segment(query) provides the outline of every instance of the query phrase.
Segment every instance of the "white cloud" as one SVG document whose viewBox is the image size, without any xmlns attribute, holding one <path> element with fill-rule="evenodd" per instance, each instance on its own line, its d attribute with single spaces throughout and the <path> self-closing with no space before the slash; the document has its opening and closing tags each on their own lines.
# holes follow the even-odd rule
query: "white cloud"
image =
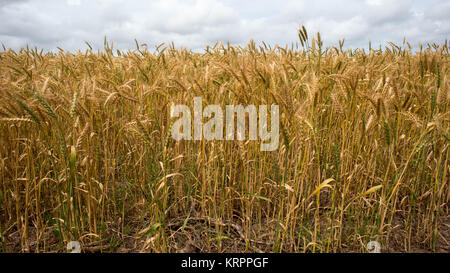
<svg viewBox="0 0 450 273">
<path fill-rule="evenodd" d="M 71 6 L 77 6 L 81 4 L 81 0 L 67 0 L 67 4 Z"/>
<path fill-rule="evenodd" d="M 418 0 L 399 0 L 395 1 L 379 0 L 318 0 L 314 1 L 298 0 L 274 1 L 258 0 L 157 0 L 153 1 L 137 0 L 69 0 L 65 1 L 49 0 L 36 1 L 16 0 L 0 0 L 0 42 L 10 47 L 17 48 L 28 44 L 52 50 L 59 46 L 69 50 L 85 49 L 84 40 L 98 48 L 102 48 L 104 35 L 115 42 L 116 47 L 123 49 L 134 48 L 134 37 L 150 46 L 173 41 L 176 45 L 196 49 L 202 49 L 208 44 L 213 44 L 217 41 L 230 42 L 234 44 L 245 44 L 251 39 L 268 43 L 284 45 L 297 41 L 296 29 L 303 23 L 311 34 L 320 31 L 327 45 L 336 44 L 339 39 L 345 38 L 347 46 L 356 47 L 366 47 L 370 39 L 373 45 L 390 41 L 401 43 L 404 37 L 414 44 L 431 41 L 441 42 L 450 35 L 450 22 L 447 18 L 450 11 L 450 0 L 430 0 L 425 4 Z"/>
</svg>

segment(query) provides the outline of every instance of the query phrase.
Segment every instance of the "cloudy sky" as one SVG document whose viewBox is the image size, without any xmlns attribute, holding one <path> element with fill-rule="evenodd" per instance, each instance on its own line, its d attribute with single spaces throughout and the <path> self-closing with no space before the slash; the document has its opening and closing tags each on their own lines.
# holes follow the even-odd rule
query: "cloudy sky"
<svg viewBox="0 0 450 273">
<path fill-rule="evenodd" d="M 102 48 L 105 35 L 119 49 L 135 49 L 135 38 L 141 43 L 146 43 L 150 49 L 163 42 L 174 42 L 177 47 L 181 46 L 198 51 L 219 41 L 245 45 L 252 38 L 258 43 L 262 41 L 272 44 L 285 45 L 298 41 L 297 30 L 299 26 L 305 25 L 310 34 L 319 31 L 326 45 L 337 45 L 339 39 L 345 38 L 347 47 L 367 47 L 370 39 L 373 45 L 386 45 L 386 40 L 400 44 L 404 37 L 412 44 L 431 42 L 442 42 L 450 37 L 450 0 L 299 0 L 283 0 L 279 1 L 267 0 L 0 0 L 0 42 L 7 47 L 16 49 L 27 45 L 54 51 L 57 46 L 70 51 L 86 50 L 85 40 L 97 48 Z"/>
</svg>

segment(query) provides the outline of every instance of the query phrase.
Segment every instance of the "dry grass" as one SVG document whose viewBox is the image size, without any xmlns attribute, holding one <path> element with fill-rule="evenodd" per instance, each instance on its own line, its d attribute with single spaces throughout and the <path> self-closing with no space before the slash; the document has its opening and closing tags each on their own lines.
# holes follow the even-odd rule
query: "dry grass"
<svg viewBox="0 0 450 273">
<path fill-rule="evenodd" d="M 449 251 L 449 100 L 448 45 L 431 45 L 414 53 L 407 43 L 401 47 L 393 44 L 383 50 L 344 50 L 340 48 L 323 48 L 320 39 L 309 39 L 303 29 L 298 33 L 302 47 L 271 48 L 250 43 L 244 48 L 218 44 L 201 54 L 162 45 L 153 53 L 139 47 L 133 51 L 116 53 L 107 43 L 103 52 L 43 53 L 33 49 L 9 50 L 0 53 L 0 250 L 42 252 L 63 251 L 68 240 L 80 240 L 85 251 L 206 252 L 365 252 L 366 243 L 374 239 L 381 243 L 383 251 Z M 204 104 L 278 104 L 280 108 L 280 148 L 274 152 L 260 152 L 258 141 L 175 141 L 171 138 L 169 108 L 172 103 L 192 104 L 193 96 L 203 96 Z"/>
</svg>

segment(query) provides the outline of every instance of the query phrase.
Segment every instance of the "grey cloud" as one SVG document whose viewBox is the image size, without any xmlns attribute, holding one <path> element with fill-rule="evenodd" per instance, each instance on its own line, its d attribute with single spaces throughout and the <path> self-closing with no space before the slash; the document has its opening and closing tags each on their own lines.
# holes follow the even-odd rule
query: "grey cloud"
<svg viewBox="0 0 450 273">
<path fill-rule="evenodd" d="M 425 16 L 430 19 L 439 20 L 444 20 L 448 21 L 450 12 L 450 1 L 440 1 L 437 5 L 429 7 L 425 12 Z"/>
<path fill-rule="evenodd" d="M 368 20 L 370 22 L 374 24 L 382 24 L 399 22 L 403 21 L 413 15 L 411 11 L 413 0 L 399 0 L 395 1 L 381 0 L 373 0 L 371 1 L 366 1 L 363 13 Z"/>
<path fill-rule="evenodd" d="M 27 0 L 0 0 L 0 7 L 1 7 L 13 4 L 18 4 L 29 1 Z"/>
<path fill-rule="evenodd" d="M 19 47 L 27 44 L 52 50 L 59 46 L 71 50 L 83 49 L 86 41 L 101 49 L 104 36 L 115 42 L 116 47 L 123 49 L 134 48 L 134 37 L 150 46 L 173 41 L 176 45 L 196 49 L 202 49 L 208 44 L 213 44 L 217 41 L 230 42 L 234 44 L 244 44 L 253 39 L 258 42 L 285 45 L 298 40 L 296 33 L 298 27 L 304 24 L 311 34 L 320 31 L 327 45 L 336 44 L 339 39 L 346 38 L 347 45 L 353 47 L 366 47 L 370 39 L 374 44 L 389 41 L 400 43 L 405 35 L 413 43 L 431 41 L 442 41 L 450 35 L 450 23 L 446 15 L 450 13 L 450 1 L 431 0 L 428 6 L 417 0 L 400 0 L 396 1 L 378 0 L 319 0 L 315 1 L 297 0 L 288 0 L 280 2 L 265 0 L 222 0 L 159 0 L 155 1 L 133 0 L 102 0 L 90 1 L 86 0 L 72 1 L 70 6 L 67 1 L 54 0 L 28 1 L 0 0 L 0 41 L 11 47 Z"/>
</svg>

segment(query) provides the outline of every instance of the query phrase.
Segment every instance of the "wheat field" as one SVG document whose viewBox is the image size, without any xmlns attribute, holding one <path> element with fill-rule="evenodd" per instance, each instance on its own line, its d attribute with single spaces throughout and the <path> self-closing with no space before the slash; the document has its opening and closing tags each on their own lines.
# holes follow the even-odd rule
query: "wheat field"
<svg viewBox="0 0 450 273">
<path fill-rule="evenodd" d="M 104 50 L 95 51 L 88 45 L 88 50 L 76 52 L 44 52 L 36 48 L 23 48 L 16 52 L 6 48 L 0 53 L 0 252 L 64 252 L 69 241 L 79 241 L 84 252 L 367 252 L 366 246 L 369 241 L 379 241 L 383 252 L 450 252 L 449 181 L 449 120 L 449 64 L 448 44 L 429 44 L 416 50 L 405 41 L 402 45 L 389 44 L 379 49 L 344 49 L 342 40 L 337 47 L 324 47 L 319 34 L 310 37 L 304 28 L 299 31 L 299 42 L 284 47 L 250 43 L 244 47 L 219 43 L 200 53 L 162 43 L 153 52 L 137 42 L 134 50 L 118 51 L 106 40 Z M 169 133 L 174 120 L 169 114 L 170 105 L 181 103 L 192 106 L 193 97 L 202 96 L 204 104 L 280 105 L 280 142 L 278 150 L 270 152 L 259 151 L 260 141 L 175 141 Z"/>
</svg>

